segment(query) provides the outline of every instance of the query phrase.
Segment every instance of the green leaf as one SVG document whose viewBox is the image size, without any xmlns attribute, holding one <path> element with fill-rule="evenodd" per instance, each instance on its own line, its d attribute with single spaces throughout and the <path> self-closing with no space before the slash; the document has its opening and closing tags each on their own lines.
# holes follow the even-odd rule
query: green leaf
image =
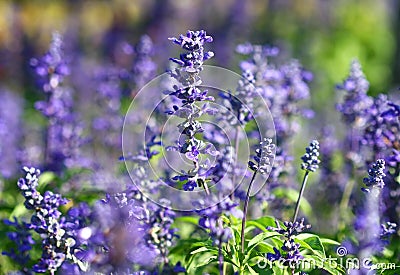
<svg viewBox="0 0 400 275">
<path fill-rule="evenodd" d="M 327 238 L 320 238 L 322 244 L 327 245 L 340 245 L 342 244 L 334 240 Z"/>
<path fill-rule="evenodd" d="M 248 262 L 252 255 L 252 253 L 251 253 L 254 248 L 261 244 L 267 239 L 272 238 L 277 236 L 281 236 L 282 235 L 276 232 L 264 232 L 262 233 L 261 233 L 256 236 L 249 242 L 245 252 L 245 257 L 243 261 L 244 264 Z"/>
<path fill-rule="evenodd" d="M 322 258 L 325 258 L 326 256 L 324 248 L 320 239 L 319 236 L 313 234 L 307 233 L 303 233 L 296 236 L 295 240 L 300 244 L 302 248 L 305 248 L 309 250 L 314 254 Z"/>
<path fill-rule="evenodd" d="M 206 247 L 201 247 L 195 250 L 190 253 L 192 255 L 203 252 L 209 251 L 210 250 Z"/>
<path fill-rule="evenodd" d="M 268 226 L 275 227 L 276 225 L 275 218 L 270 216 L 266 216 L 259 218 L 259 219 L 247 221 L 246 226 L 246 228 L 251 227 L 255 227 L 260 229 L 264 231 L 268 231 L 267 228 Z"/>
<path fill-rule="evenodd" d="M 52 172 L 43 172 L 40 176 L 38 181 L 39 185 L 46 185 L 50 183 L 56 179 L 56 174 Z"/>
<path fill-rule="evenodd" d="M 196 268 L 197 268 L 208 265 L 213 262 L 216 262 L 217 260 L 217 256 L 212 256 L 208 258 L 205 262 L 198 264 L 195 266 L 193 267 Z"/>
<path fill-rule="evenodd" d="M 28 213 L 28 211 L 25 207 L 23 203 L 16 205 L 12 212 L 11 213 L 9 217 L 9 219 L 13 219 L 13 217 L 17 217 L 18 218 L 22 216 L 27 213 Z"/>
<path fill-rule="evenodd" d="M 250 274 L 254 275 L 258 275 L 258 274 L 255 270 L 251 268 L 252 267 L 248 265 L 246 266 L 247 268 L 250 272 Z"/>
<path fill-rule="evenodd" d="M 249 252 L 257 245 L 267 239 L 276 236 L 280 236 L 282 235 L 277 232 L 264 232 L 257 235 L 249 241 L 248 246 L 247 252 Z"/>
<path fill-rule="evenodd" d="M 192 224 L 197 225 L 198 225 L 198 223 L 199 217 L 195 216 L 197 217 L 191 216 L 183 216 L 175 218 L 175 221 L 178 222 L 183 222 Z"/>
</svg>

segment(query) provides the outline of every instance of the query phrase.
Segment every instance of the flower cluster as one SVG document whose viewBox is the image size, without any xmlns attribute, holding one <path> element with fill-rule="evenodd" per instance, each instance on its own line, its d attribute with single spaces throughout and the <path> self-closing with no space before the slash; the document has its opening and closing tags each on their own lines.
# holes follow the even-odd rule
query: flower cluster
<svg viewBox="0 0 400 275">
<path fill-rule="evenodd" d="M 250 160 L 248 164 L 250 169 L 261 174 L 266 174 L 270 172 L 271 170 L 271 165 L 272 167 L 271 160 L 273 159 L 275 146 L 272 142 L 272 139 L 266 138 L 264 138 L 264 139 L 260 144 L 259 148 L 256 149 L 256 154 L 253 158 L 255 162 L 251 161 Z"/>
<path fill-rule="evenodd" d="M 118 69 L 114 68 L 102 68 L 96 72 L 94 78 L 97 84 L 97 88 L 95 98 L 97 104 L 101 109 L 101 114 L 95 117 L 92 123 L 92 127 L 96 134 L 96 137 L 102 137 L 99 142 L 103 143 L 102 145 L 108 148 L 121 148 L 121 143 L 120 134 L 123 122 L 123 118 L 120 111 L 122 92 L 120 85 L 120 74 Z"/>
<path fill-rule="evenodd" d="M 373 99 L 373 104 L 369 107 L 366 125 L 362 133 L 361 144 L 372 149 L 372 157 L 375 158 L 382 157 L 386 152 L 399 147 L 398 142 L 398 137 L 400 133 L 400 129 L 399 106 L 389 100 L 386 95 L 381 94 Z M 365 159 L 369 161 L 369 158 Z"/>
<path fill-rule="evenodd" d="M 0 88 L 0 102 L 2 102 L 2 107 L 0 110 L 0 138 L 2 141 L 0 145 L 0 177 L 8 178 L 12 176 L 17 171 L 17 167 L 16 163 L 18 158 L 18 147 L 22 132 L 19 123 L 22 109 L 21 106 L 21 99 L 11 92 Z M 0 191 L 1 189 L 1 182 L 0 184 Z"/>
<path fill-rule="evenodd" d="M 285 239 L 281 248 L 282 252 L 274 246 L 274 253 L 267 253 L 267 259 L 273 262 L 275 261 L 279 261 L 284 264 L 288 266 L 292 266 L 294 264 L 299 262 L 304 257 L 300 253 L 299 249 L 301 245 L 295 242 L 294 237 L 298 234 L 311 227 L 310 225 L 304 225 L 304 217 L 300 221 L 290 222 L 284 222 L 285 228 L 282 228 L 278 222 L 276 222 L 277 228 L 269 227 L 267 229 L 277 232 L 283 235 Z"/>
<path fill-rule="evenodd" d="M 319 143 L 317 140 L 313 140 L 310 144 L 306 149 L 306 153 L 301 157 L 302 160 L 301 169 L 305 170 L 308 172 L 314 172 L 318 169 L 320 161 L 318 158 L 319 156 Z"/>
<path fill-rule="evenodd" d="M 205 209 L 197 211 L 197 212 L 201 217 L 199 221 L 199 224 L 201 227 L 209 230 L 209 234 L 215 245 L 219 246 L 223 243 L 227 243 L 232 237 L 232 230 L 228 227 L 224 227 L 223 222 L 221 219 L 221 215 L 228 215 L 232 213 L 236 216 L 240 216 L 243 214 L 235 207 L 239 206 L 228 198 L 223 200 L 215 205 Z"/>
<path fill-rule="evenodd" d="M 178 38 L 169 38 L 175 43 L 181 46 L 186 52 L 181 54 L 179 59 L 175 58 L 171 58 L 172 61 L 180 65 L 174 72 L 170 72 L 170 75 L 180 83 L 182 87 L 175 86 L 175 91 L 169 94 L 181 100 L 181 106 L 173 105 L 173 111 L 167 111 L 168 115 L 173 115 L 186 119 L 178 125 L 180 133 L 185 137 L 177 142 L 177 146 L 169 146 L 168 149 L 178 151 L 186 156 L 194 164 L 194 168 L 173 178 L 175 180 L 186 181 L 183 188 L 187 191 L 193 191 L 196 186 L 203 187 L 208 193 L 205 178 L 210 173 L 206 172 L 211 168 L 206 164 L 202 166 L 199 162 L 199 158 L 201 154 L 212 155 L 217 155 L 217 151 L 211 150 L 211 145 L 196 137 L 197 134 L 204 132 L 201 122 L 198 120 L 201 115 L 206 114 L 213 115 L 216 111 L 208 106 L 207 101 L 213 101 L 214 97 L 208 96 L 208 91 L 203 91 L 197 86 L 201 84 L 199 74 L 202 69 L 203 62 L 213 56 L 213 52 L 204 52 L 204 44 L 208 42 L 212 42 L 211 36 L 207 36 L 205 31 L 188 31 L 186 36 L 182 35 Z M 200 108 L 195 102 L 205 102 Z"/>
<path fill-rule="evenodd" d="M 371 106 L 372 100 L 367 94 L 369 87 L 369 83 L 365 77 L 360 64 L 357 60 L 353 60 L 351 64 L 350 73 L 347 79 L 342 84 L 337 86 L 338 89 L 346 92 L 343 103 L 337 104 L 337 110 L 342 113 L 345 123 L 353 127 L 359 127 L 365 125 L 365 116 L 369 107 Z"/>
<path fill-rule="evenodd" d="M 148 35 L 143 35 L 135 46 L 134 51 L 136 55 L 133 63 L 132 70 L 132 74 L 133 80 L 137 89 L 141 89 L 146 83 L 153 78 L 155 73 L 157 66 L 152 60 L 152 55 L 154 54 L 154 50 L 153 43 L 151 39 Z"/>
<path fill-rule="evenodd" d="M 52 93 L 56 89 L 57 89 L 62 82 L 65 76 L 70 75 L 70 69 L 63 55 L 63 45 L 62 36 L 58 33 L 53 33 L 53 36 L 51 46 L 48 52 L 40 59 L 32 58 L 30 64 L 34 69 L 38 77 L 38 81 L 40 85 L 44 92 L 48 93 Z"/>
<path fill-rule="evenodd" d="M 72 90 L 62 86 L 64 77 L 69 74 L 69 66 L 64 56 L 62 35 L 54 32 L 49 52 L 39 59 L 31 59 L 31 65 L 35 70 L 37 78 L 42 82 L 42 89 L 46 96 L 46 100 L 36 102 L 35 107 L 48 119 L 48 123 L 46 131 L 45 150 L 44 162 L 46 169 L 58 172 L 62 170 L 64 166 L 71 167 L 78 165 L 84 167 L 89 165 L 87 160 L 79 156 L 79 147 L 86 141 L 82 138 L 83 128 L 82 124 L 78 122 L 76 114 L 73 111 L 73 99 Z"/>
<path fill-rule="evenodd" d="M 203 62 L 213 57 L 214 53 L 210 51 L 208 52 L 204 52 L 204 44 L 212 42 L 214 40 L 210 35 L 209 37 L 204 30 L 198 31 L 188 31 L 185 37 L 182 33 L 178 38 L 168 38 L 172 41 L 180 46 L 188 52 L 182 53 L 179 58 L 170 58 L 170 60 L 174 62 L 183 67 L 186 72 L 191 73 L 199 73 L 202 69 Z"/>
<path fill-rule="evenodd" d="M 226 111 L 220 113 L 219 116 L 222 119 L 228 121 L 230 125 L 235 126 L 244 125 L 253 119 L 254 106 L 253 105 L 254 98 L 256 95 L 255 78 L 252 72 L 248 70 L 242 72 L 242 76 L 238 83 L 235 93 L 220 93 L 220 96 L 225 99 L 224 106 L 226 107 Z"/>
<path fill-rule="evenodd" d="M 371 167 L 368 171 L 368 178 L 364 178 L 363 180 L 364 184 L 369 188 L 363 188 L 362 190 L 366 192 L 370 192 L 370 188 L 376 187 L 379 188 L 383 188 L 385 185 L 383 178 L 386 176 L 384 172 L 385 168 L 385 161 L 382 159 L 378 159 Z"/>
<path fill-rule="evenodd" d="M 9 237 L 16 242 L 21 253 L 25 259 L 29 256 L 25 253 L 31 249 L 29 245 L 33 244 L 30 234 L 25 232 L 29 229 L 39 233 L 42 239 L 42 255 L 37 264 L 32 267 L 32 271 L 42 273 L 49 271 L 53 274 L 62 265 L 64 261 L 69 260 L 74 262 L 78 261 L 74 254 L 76 247 L 76 242 L 73 233 L 69 230 L 64 218 L 58 208 L 62 205 L 65 205 L 68 201 L 57 194 L 47 191 L 43 195 L 37 190 L 40 173 L 39 169 L 24 167 L 26 176 L 18 181 L 18 187 L 25 198 L 24 204 L 27 209 L 35 211 L 29 224 L 25 223 L 19 225 L 16 221 L 10 225 L 23 229 L 19 234 L 10 233 Z M 27 239 L 21 246 L 20 234 L 23 234 Z M 9 253 L 10 256 L 16 253 Z"/>
<path fill-rule="evenodd" d="M 23 222 L 20 223 L 16 217 L 14 217 L 14 221 L 8 220 L 4 220 L 4 223 L 7 225 L 15 228 L 15 231 L 7 232 L 7 237 L 17 245 L 17 249 L 12 248 L 8 251 L 3 251 L 2 254 L 7 256 L 11 258 L 16 262 L 22 266 L 25 266 L 24 271 L 26 272 L 29 270 L 25 267 L 31 259 L 29 253 L 35 243 L 32 237 L 31 231 L 31 227 L 29 223 Z"/>
<path fill-rule="evenodd" d="M 260 94 L 267 103 L 274 120 L 277 137 L 278 145 L 284 144 L 286 140 L 299 130 L 299 125 L 293 118 L 300 116 L 307 117 L 311 117 L 314 113 L 310 110 L 299 106 L 299 102 L 309 97 L 309 89 L 308 84 L 312 79 L 312 74 L 302 68 L 301 64 L 297 60 L 293 60 L 281 65 L 274 64 L 270 62 L 270 58 L 277 56 L 280 51 L 275 47 L 247 44 L 242 44 L 237 47 L 237 52 L 245 55 L 249 55 L 249 59 L 242 62 L 240 65 L 242 72 L 249 76 L 255 87 L 255 91 Z M 258 115 L 257 110 L 253 110 L 254 115 Z"/>
</svg>

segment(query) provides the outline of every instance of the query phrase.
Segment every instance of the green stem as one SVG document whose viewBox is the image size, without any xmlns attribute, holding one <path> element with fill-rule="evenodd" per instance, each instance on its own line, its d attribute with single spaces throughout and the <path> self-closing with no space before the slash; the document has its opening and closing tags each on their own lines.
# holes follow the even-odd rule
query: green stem
<svg viewBox="0 0 400 275">
<path fill-rule="evenodd" d="M 233 165 L 234 165 L 233 169 L 232 182 L 234 185 L 235 187 L 236 177 L 236 172 L 235 174 L 236 167 L 235 167 L 237 163 L 238 159 L 239 140 L 239 126 L 236 127 L 235 136 L 235 146 L 234 150 L 235 157 Z M 234 190 L 232 190 L 231 197 L 232 201 L 234 198 Z"/>
<path fill-rule="evenodd" d="M 354 180 L 349 180 L 345 187 L 342 198 L 339 205 L 340 221 L 338 226 L 339 228 L 339 230 L 343 230 L 345 226 L 347 219 L 345 216 L 345 215 L 347 212 L 348 205 L 350 200 L 353 189 L 356 181 Z"/>
<path fill-rule="evenodd" d="M 296 205 L 294 214 L 293 219 L 293 223 L 296 222 L 299 209 L 300 205 L 301 199 L 303 195 L 306 185 L 309 173 L 309 171 L 306 171 L 306 172 L 303 179 L 301 188 L 298 199 Z"/>
<path fill-rule="evenodd" d="M 241 248 L 243 254 L 244 252 L 245 234 L 246 219 L 248 208 L 249 201 L 250 197 L 250 191 L 255 178 L 257 173 L 257 170 L 255 171 L 254 172 L 248 188 L 244 205 L 243 217 L 242 221 L 241 236 Z"/>
</svg>

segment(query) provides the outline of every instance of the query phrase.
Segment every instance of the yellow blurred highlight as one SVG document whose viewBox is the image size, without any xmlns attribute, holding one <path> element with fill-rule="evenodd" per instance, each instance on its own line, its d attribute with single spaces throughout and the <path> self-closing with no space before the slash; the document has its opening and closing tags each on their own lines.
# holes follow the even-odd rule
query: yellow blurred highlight
<svg viewBox="0 0 400 275">
<path fill-rule="evenodd" d="M 0 47 L 5 46 L 7 46 L 11 44 L 12 34 L 11 36 L 12 24 L 12 14 L 13 16 L 12 6 L 6 1 L 2 1 L 4 2 L 0 2 Z"/>
<path fill-rule="evenodd" d="M 86 2 L 83 7 L 80 19 L 82 23 L 82 34 L 85 36 L 89 35 L 90 36 L 96 36 L 100 35 L 110 27 L 114 17 L 113 14 L 113 7 L 107 2 Z"/>
<path fill-rule="evenodd" d="M 39 35 L 39 40 L 43 40 L 43 38 L 47 38 L 51 32 L 56 31 L 64 32 L 67 26 L 66 21 L 68 17 L 68 10 L 66 4 L 63 2 L 47 2 L 41 5 L 37 1 L 25 2 L 21 8 L 20 6 L 20 15 L 22 26 L 27 36 L 31 38 L 34 38 Z"/>
</svg>

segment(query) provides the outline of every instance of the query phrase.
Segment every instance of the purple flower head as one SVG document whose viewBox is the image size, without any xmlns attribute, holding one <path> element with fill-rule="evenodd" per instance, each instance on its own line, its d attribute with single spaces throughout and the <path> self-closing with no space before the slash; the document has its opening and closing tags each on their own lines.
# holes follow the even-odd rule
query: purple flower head
<svg viewBox="0 0 400 275">
<path fill-rule="evenodd" d="M 174 103 L 180 101 L 181 105 L 173 105 L 173 110 L 167 110 L 166 114 L 176 116 L 185 120 L 177 125 L 181 136 L 176 142 L 177 146 L 168 146 L 166 150 L 172 150 L 177 151 L 182 154 L 189 160 L 193 162 L 194 168 L 187 172 L 181 172 L 187 182 L 183 186 L 184 190 L 189 191 L 193 191 L 198 186 L 204 187 L 207 193 L 206 178 L 211 176 L 209 165 L 200 165 L 199 160 L 201 155 L 207 155 L 214 156 L 219 153 L 211 149 L 212 146 L 203 141 L 203 137 L 199 135 L 205 131 L 199 119 L 203 114 L 214 115 L 217 110 L 209 107 L 208 101 L 214 101 L 213 97 L 208 95 L 208 91 L 200 88 L 201 81 L 199 73 L 202 69 L 203 62 L 213 56 L 213 52 L 205 52 L 203 47 L 206 42 L 212 42 L 212 38 L 206 35 L 206 31 L 188 31 L 186 36 L 182 35 L 178 38 L 169 38 L 175 43 L 179 45 L 186 51 L 180 55 L 180 59 L 172 58 L 171 60 L 181 66 L 169 72 L 170 76 L 176 79 L 180 85 L 174 85 L 174 92 L 168 91 L 168 94 L 173 97 Z M 175 179 L 183 180 L 183 177 L 176 176 Z"/>
<path fill-rule="evenodd" d="M 380 236 L 381 240 L 387 241 L 390 237 L 392 235 L 396 233 L 397 228 L 397 224 L 395 223 L 390 222 L 386 222 L 386 223 L 381 224 L 381 229 Z"/>
<path fill-rule="evenodd" d="M 51 92 L 59 86 L 65 76 L 70 74 L 70 70 L 64 57 L 63 48 L 63 42 L 62 37 L 59 33 L 55 32 L 52 37 L 52 40 L 49 51 L 42 57 L 39 59 L 34 58 L 30 60 L 30 64 L 34 69 L 37 76 L 39 82 L 44 92 Z"/>
<path fill-rule="evenodd" d="M 0 138 L 2 141 L 0 144 L 0 176 L 7 178 L 13 176 L 18 169 L 16 164 L 18 159 L 17 154 L 19 147 L 22 130 L 21 132 L 20 122 L 22 110 L 22 105 L 18 96 L 10 91 L 4 90 L 0 88 L 0 102 L 2 102 L 2 107 L 0 110 Z M 1 190 L 1 183 L 0 188 Z"/>
<path fill-rule="evenodd" d="M 302 232 L 307 229 L 311 228 L 311 225 L 307 224 L 305 226 L 304 222 L 304 218 L 303 218 L 299 221 L 293 222 L 285 221 L 284 224 L 285 228 L 282 228 L 280 224 L 276 221 L 277 228 L 269 227 L 266 229 L 271 230 L 279 233 L 283 235 L 288 238 L 290 238 Z"/>
<path fill-rule="evenodd" d="M 256 155 L 253 157 L 254 161 L 250 161 L 249 160 L 248 165 L 251 170 L 259 172 L 261 174 L 265 174 L 270 172 L 272 167 L 271 159 L 272 160 L 273 159 L 275 146 L 272 142 L 272 139 L 267 138 L 263 138 L 265 139 L 260 143 L 259 148 L 255 149 Z"/>
<path fill-rule="evenodd" d="M 384 180 L 383 180 L 386 175 L 384 172 L 385 168 L 385 162 L 383 159 L 379 159 L 374 163 L 373 163 L 371 167 L 368 171 L 368 177 L 364 178 L 363 181 L 365 185 L 369 188 L 365 188 L 361 189 L 366 192 L 370 192 L 370 188 L 374 188 L 375 187 L 379 188 L 383 188 L 385 185 Z"/>
<path fill-rule="evenodd" d="M 372 103 L 372 99 L 366 94 L 369 88 L 369 84 L 362 70 L 360 63 L 356 59 L 351 63 L 350 72 L 348 77 L 342 84 L 337 86 L 338 89 L 346 92 L 343 103 L 337 104 L 337 110 L 342 113 L 344 121 L 348 124 L 359 127 L 365 123 L 364 115 L 367 115 L 368 109 Z"/>
<path fill-rule="evenodd" d="M 204 44 L 212 42 L 213 40 L 211 36 L 208 36 L 204 30 L 196 31 L 191 31 L 189 30 L 185 36 L 180 34 L 179 38 L 168 38 L 176 44 L 180 45 L 186 52 L 181 54 L 179 59 L 177 58 L 171 58 L 170 60 L 185 68 L 188 73 L 199 73 L 202 69 L 203 62 L 213 57 L 215 53 L 208 51 L 210 52 L 204 52 Z"/>
<path fill-rule="evenodd" d="M 149 81 L 154 77 L 157 69 L 157 65 L 152 61 L 152 56 L 154 51 L 153 47 L 153 43 L 151 39 L 148 35 L 143 35 L 140 39 L 138 43 L 135 47 L 135 54 L 136 54 L 133 65 L 132 70 L 132 77 L 137 89 L 141 88 Z"/>
<path fill-rule="evenodd" d="M 319 143 L 317 140 L 313 140 L 310 144 L 306 149 L 306 153 L 301 157 L 302 160 L 301 169 L 305 170 L 309 172 L 314 172 L 318 169 L 320 161 L 318 158 L 319 156 Z"/>
<path fill-rule="evenodd" d="M 239 204 L 232 201 L 228 198 L 227 198 L 213 206 L 197 211 L 197 212 L 201 217 L 199 220 L 199 225 L 204 228 L 209 230 L 209 234 L 212 239 L 214 244 L 218 246 L 223 243 L 227 243 L 232 237 L 232 233 L 230 228 L 224 227 L 221 219 L 220 221 L 221 215 L 227 215 L 231 214 L 237 217 L 242 217 L 243 213 L 235 207 Z"/>
<path fill-rule="evenodd" d="M 310 225 L 304 225 L 304 217 L 299 221 L 293 222 L 289 222 L 285 221 L 284 224 L 286 228 L 281 227 L 278 221 L 276 221 L 277 228 L 269 227 L 268 226 L 267 230 L 271 230 L 277 232 L 281 234 L 285 237 L 283 244 L 281 248 L 281 251 L 274 246 L 274 253 L 267 253 L 266 258 L 273 262 L 274 261 L 280 261 L 284 264 L 289 266 L 300 261 L 300 260 L 304 258 L 300 253 L 299 249 L 301 245 L 295 242 L 294 237 L 298 234 L 311 227 Z"/>
<path fill-rule="evenodd" d="M 366 115 L 366 124 L 362 134 L 361 141 L 362 144 L 372 148 L 374 159 L 381 157 L 381 153 L 389 149 L 394 148 L 397 140 L 396 136 L 400 135 L 400 126 L 399 119 L 390 115 L 391 108 L 388 100 L 386 95 L 381 94 L 373 99 L 373 103 L 368 110 L 368 115 Z M 389 110 L 387 109 L 389 104 Z M 388 112 L 384 112 L 387 110 Z"/>
<path fill-rule="evenodd" d="M 49 271 L 54 274 L 63 263 L 67 260 L 75 263 L 79 262 L 74 253 L 79 250 L 75 232 L 76 227 L 70 225 L 75 223 L 72 217 L 64 217 L 58 208 L 69 202 L 60 195 L 47 191 L 42 195 L 37 189 L 40 173 L 39 169 L 24 167 L 23 169 L 26 173 L 25 178 L 21 178 L 18 182 L 17 185 L 25 199 L 25 207 L 29 210 L 33 210 L 34 212 L 31 217 L 30 223 L 26 223 L 18 224 L 16 218 L 14 223 L 6 220 L 6 224 L 16 227 L 19 233 L 10 233 L 9 238 L 15 242 L 19 247 L 21 254 L 17 259 L 12 251 L 8 255 L 19 261 L 29 257 L 30 246 L 34 243 L 30 235 L 32 230 L 40 235 L 42 247 L 42 254 L 37 263 L 33 265 L 32 271 L 41 273 Z M 23 234 L 25 241 L 21 242 L 20 238 Z"/>
<path fill-rule="evenodd" d="M 224 120 L 228 121 L 232 125 L 244 125 L 253 119 L 253 102 L 254 98 L 257 94 L 255 85 L 255 78 L 252 72 L 247 70 L 242 73 L 242 78 L 238 81 L 238 85 L 234 94 L 230 93 L 221 93 L 220 96 L 225 100 L 224 104 L 227 108 L 226 112 L 221 113 L 219 117 Z"/>
<path fill-rule="evenodd" d="M 16 262 L 22 266 L 26 266 L 30 259 L 29 251 L 30 251 L 35 243 L 32 237 L 30 230 L 30 224 L 23 222 L 19 222 L 15 216 L 13 222 L 9 220 L 4 220 L 4 222 L 7 226 L 11 226 L 15 228 L 15 231 L 7 232 L 7 238 L 14 242 L 17 247 L 16 249 L 13 248 L 8 251 L 3 251 L 2 254 L 7 256 L 11 258 Z"/>
</svg>

